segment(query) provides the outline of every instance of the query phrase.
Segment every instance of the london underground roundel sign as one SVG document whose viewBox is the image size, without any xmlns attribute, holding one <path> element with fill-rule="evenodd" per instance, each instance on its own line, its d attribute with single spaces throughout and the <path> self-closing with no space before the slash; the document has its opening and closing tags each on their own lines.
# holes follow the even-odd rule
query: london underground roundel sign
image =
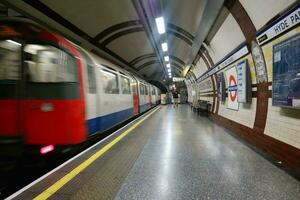
<svg viewBox="0 0 300 200">
<path fill-rule="evenodd" d="M 227 82 L 228 88 L 228 95 L 227 108 L 233 109 L 234 110 L 238 110 L 239 107 L 237 99 L 237 94 L 238 90 L 237 83 L 237 74 L 236 67 L 234 66 L 230 68 L 226 71 Z"/>
<path fill-rule="evenodd" d="M 236 78 L 232 75 L 230 75 L 229 80 L 229 89 L 228 87 L 229 93 L 229 97 L 231 101 L 235 101 L 237 97 L 237 85 Z"/>
</svg>

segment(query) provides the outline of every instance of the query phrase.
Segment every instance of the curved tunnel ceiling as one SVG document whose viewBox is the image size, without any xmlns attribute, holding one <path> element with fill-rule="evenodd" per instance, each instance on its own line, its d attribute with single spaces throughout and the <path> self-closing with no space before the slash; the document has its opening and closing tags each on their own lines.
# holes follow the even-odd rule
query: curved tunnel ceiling
<svg viewBox="0 0 300 200">
<path fill-rule="evenodd" d="M 142 76 L 150 80 L 162 81 L 167 78 L 167 70 L 164 56 L 169 55 L 173 76 L 181 76 L 183 69 L 192 63 L 195 58 L 194 51 L 198 52 L 203 41 L 201 41 L 202 36 L 206 34 L 204 30 L 209 29 L 223 4 L 223 0 L 207 1 L 209 0 L 188 0 L 184 1 L 178 0 L 169 1 L 165 0 L 124 0 L 96 1 L 66 0 L 62 1 L 56 0 L 47 0 L 33 1 L 29 0 L 19 1 L 13 1 L 3 0 L 4 4 L 12 7 L 21 13 L 30 18 L 65 35 L 67 38 L 75 38 L 74 42 L 98 54 L 102 55 L 106 58 L 122 67 Z M 164 35 L 158 34 L 154 18 L 163 16 L 165 20 L 166 31 Z M 169 49 L 168 53 L 164 53 L 161 49 L 161 43 L 167 41 Z"/>
</svg>

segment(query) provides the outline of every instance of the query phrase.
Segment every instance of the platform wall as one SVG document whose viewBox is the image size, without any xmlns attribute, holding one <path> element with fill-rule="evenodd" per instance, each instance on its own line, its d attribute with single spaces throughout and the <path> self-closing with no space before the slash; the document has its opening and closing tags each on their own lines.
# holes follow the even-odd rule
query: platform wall
<svg viewBox="0 0 300 200">
<path fill-rule="evenodd" d="M 215 74 L 202 81 L 195 83 L 189 82 L 189 84 L 198 86 L 198 94 L 197 98 L 210 101 L 214 108 L 211 113 L 211 118 L 217 122 L 232 130 L 249 142 L 255 145 L 259 148 L 269 153 L 277 159 L 294 168 L 300 169 L 300 110 L 280 107 L 276 107 L 272 105 L 272 90 L 273 46 L 278 43 L 296 34 L 300 33 L 300 27 L 295 27 L 264 44 L 260 45 L 262 49 L 266 66 L 268 80 L 264 83 L 257 83 L 256 74 L 251 52 L 251 42 L 249 42 L 249 34 L 251 34 L 243 24 L 247 19 L 239 12 L 244 12 L 253 25 L 256 32 L 257 33 L 264 28 L 271 26 L 272 22 L 279 18 L 291 9 L 295 7 L 295 1 L 291 0 L 279 0 L 275 1 L 269 0 L 264 1 L 254 0 L 250 1 L 240 0 L 238 6 L 233 6 L 233 9 L 228 8 L 229 13 L 223 23 L 215 34 L 213 38 L 203 46 L 208 51 L 201 56 L 207 57 L 207 63 L 200 59 L 196 65 L 197 68 L 196 73 L 198 78 L 211 67 L 217 66 L 223 60 L 229 57 L 236 52 L 237 48 L 245 46 L 248 47 L 248 53 L 227 66 L 218 73 L 225 71 L 242 60 L 247 60 L 250 69 L 252 88 L 252 101 L 249 103 L 239 103 L 239 110 L 233 110 L 228 108 L 228 91 L 226 101 L 222 102 L 217 100 L 216 87 L 214 89 L 212 83 L 210 87 L 203 87 L 204 82 L 213 80 L 216 86 Z M 228 88 L 226 81 L 226 91 Z M 193 91 L 190 88 L 189 92 Z"/>
</svg>

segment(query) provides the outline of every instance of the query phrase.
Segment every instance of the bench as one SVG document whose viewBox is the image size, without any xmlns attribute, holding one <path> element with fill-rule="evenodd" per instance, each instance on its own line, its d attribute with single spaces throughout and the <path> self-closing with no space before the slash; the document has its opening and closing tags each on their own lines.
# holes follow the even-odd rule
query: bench
<svg viewBox="0 0 300 200">
<path fill-rule="evenodd" d="M 195 100 L 194 102 L 190 104 L 191 108 L 191 110 L 199 115 L 203 115 L 208 116 L 209 112 L 211 108 L 211 103 L 210 105 L 209 101 L 201 100 Z"/>
<path fill-rule="evenodd" d="M 208 116 L 211 106 L 212 105 L 208 102 L 210 101 L 199 100 L 199 104 L 198 113 L 197 111 L 198 115 L 201 115 Z"/>
</svg>

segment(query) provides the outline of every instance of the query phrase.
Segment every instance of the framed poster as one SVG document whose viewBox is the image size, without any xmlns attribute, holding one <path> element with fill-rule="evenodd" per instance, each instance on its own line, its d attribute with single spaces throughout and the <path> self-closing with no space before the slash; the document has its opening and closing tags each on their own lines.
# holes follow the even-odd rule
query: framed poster
<svg viewBox="0 0 300 200">
<path fill-rule="evenodd" d="M 231 69 L 226 70 L 226 76 L 228 88 L 228 95 L 227 108 L 235 110 L 238 110 L 239 108 L 239 104 L 237 100 L 237 73 L 235 65 L 230 68 Z"/>
<path fill-rule="evenodd" d="M 273 106 L 296 108 L 300 109 L 300 33 L 292 37 L 273 46 L 273 73 L 272 96 Z"/>
<path fill-rule="evenodd" d="M 218 95 L 219 101 L 223 101 L 222 102 L 226 101 L 226 93 L 224 73 L 222 72 L 223 73 L 219 73 L 217 76 L 217 85 Z"/>
<path fill-rule="evenodd" d="M 250 70 L 248 64 L 247 59 L 245 59 L 237 64 L 237 97 L 238 102 L 243 103 L 247 103 L 251 102 L 252 98 L 252 94 L 251 79 Z"/>
</svg>

